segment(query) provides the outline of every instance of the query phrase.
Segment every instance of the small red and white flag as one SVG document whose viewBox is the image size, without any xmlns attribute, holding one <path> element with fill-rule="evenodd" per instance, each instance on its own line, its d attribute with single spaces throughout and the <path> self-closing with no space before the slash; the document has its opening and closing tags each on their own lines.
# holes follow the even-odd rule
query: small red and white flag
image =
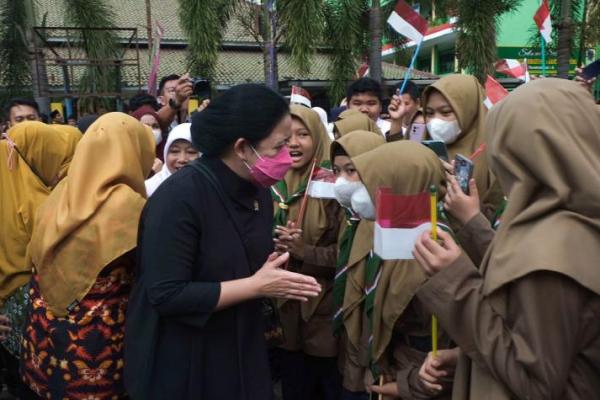
<svg viewBox="0 0 600 400">
<path fill-rule="evenodd" d="M 547 0 L 542 0 L 542 3 L 536 12 L 534 16 L 534 20 L 542 36 L 546 43 L 551 43 L 552 41 L 551 35 L 552 31 L 551 17 L 550 8 Z"/>
<path fill-rule="evenodd" d="M 511 77 L 522 80 L 526 82 L 528 81 L 528 71 L 526 63 L 521 64 L 518 60 L 514 59 L 503 59 L 496 62 L 495 67 L 496 71 Z"/>
<path fill-rule="evenodd" d="M 488 75 L 487 79 L 485 83 L 486 98 L 484 103 L 489 110 L 492 106 L 496 104 L 510 93 L 496 80 L 491 76 Z"/>
<path fill-rule="evenodd" d="M 358 68 L 357 73 L 357 78 L 362 78 L 367 76 L 369 72 L 369 67 L 368 63 L 364 62 L 366 63 L 362 63 L 360 67 Z"/>
<path fill-rule="evenodd" d="M 374 233 L 374 252 L 384 260 L 401 259 L 414 259 L 413 251 L 416 240 L 422 233 L 431 229 L 430 193 L 428 191 L 413 195 L 396 195 L 388 188 L 380 188 L 377 193 L 376 200 L 376 219 Z"/>
<path fill-rule="evenodd" d="M 310 94 L 306 90 L 301 87 L 297 86 L 292 86 L 290 101 L 290 103 L 301 104 L 307 107 L 311 108 L 312 104 L 311 102 L 311 98 Z"/>
<path fill-rule="evenodd" d="M 310 181 L 308 189 L 308 195 L 313 198 L 332 199 L 336 199 L 334 189 L 336 179 L 335 175 L 332 170 L 322 167 L 316 167 L 311 180 Z"/>
<path fill-rule="evenodd" d="M 428 29 L 428 24 L 426 20 L 408 4 L 403 0 L 399 0 L 387 21 L 396 32 L 412 40 L 416 43 L 418 43 L 422 41 Z"/>
</svg>

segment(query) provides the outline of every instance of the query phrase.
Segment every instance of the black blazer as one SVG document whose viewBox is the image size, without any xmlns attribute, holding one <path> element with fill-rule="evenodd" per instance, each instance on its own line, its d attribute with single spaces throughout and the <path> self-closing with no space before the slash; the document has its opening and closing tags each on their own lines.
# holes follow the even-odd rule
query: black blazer
<svg viewBox="0 0 600 400">
<path fill-rule="evenodd" d="M 272 399 L 272 388 L 259 300 L 248 301 L 221 311 L 215 311 L 220 292 L 220 282 L 251 276 L 266 260 L 273 247 L 271 232 L 273 210 L 269 192 L 258 188 L 238 176 L 217 158 L 203 158 L 196 161 L 205 165 L 213 172 L 228 197 L 236 218 L 243 231 L 241 240 L 221 199 L 202 174 L 191 166 L 186 167 L 165 181 L 149 200 L 141 216 L 138 249 L 138 272 L 128 307 L 125 341 L 125 384 L 131 398 L 140 400 L 157 399 L 233 399 Z M 242 239 L 249 251 L 247 259 Z"/>
</svg>

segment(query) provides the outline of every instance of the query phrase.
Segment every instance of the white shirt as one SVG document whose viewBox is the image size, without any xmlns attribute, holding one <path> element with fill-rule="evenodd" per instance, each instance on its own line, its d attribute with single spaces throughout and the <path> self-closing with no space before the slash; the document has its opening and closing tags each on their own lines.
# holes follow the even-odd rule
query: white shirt
<svg viewBox="0 0 600 400">
<path fill-rule="evenodd" d="M 385 137 L 386 133 L 390 131 L 391 126 L 391 122 L 378 118 L 378 120 L 376 122 L 377 127 L 379 128 L 384 137 Z"/>
</svg>

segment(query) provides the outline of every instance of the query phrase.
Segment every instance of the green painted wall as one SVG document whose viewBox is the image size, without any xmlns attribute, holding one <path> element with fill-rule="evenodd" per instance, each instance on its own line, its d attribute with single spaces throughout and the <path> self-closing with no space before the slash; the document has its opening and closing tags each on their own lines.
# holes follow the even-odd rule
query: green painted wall
<svg viewBox="0 0 600 400">
<path fill-rule="evenodd" d="M 533 17 L 540 3 L 539 0 L 522 0 L 522 3 L 517 10 L 509 14 L 504 15 L 498 25 L 497 38 L 497 47 L 518 47 L 527 45 L 531 37 L 533 28 L 535 30 L 535 24 Z"/>
</svg>

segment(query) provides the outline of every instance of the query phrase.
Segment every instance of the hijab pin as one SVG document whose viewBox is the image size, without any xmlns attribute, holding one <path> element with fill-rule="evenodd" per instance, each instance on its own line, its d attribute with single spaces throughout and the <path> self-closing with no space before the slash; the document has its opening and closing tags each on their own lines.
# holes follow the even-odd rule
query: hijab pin
<svg viewBox="0 0 600 400">
<path fill-rule="evenodd" d="M 290 207 L 286 204 L 282 202 L 281 201 L 278 205 L 280 209 L 284 210 L 288 210 L 289 208 Z"/>
</svg>

